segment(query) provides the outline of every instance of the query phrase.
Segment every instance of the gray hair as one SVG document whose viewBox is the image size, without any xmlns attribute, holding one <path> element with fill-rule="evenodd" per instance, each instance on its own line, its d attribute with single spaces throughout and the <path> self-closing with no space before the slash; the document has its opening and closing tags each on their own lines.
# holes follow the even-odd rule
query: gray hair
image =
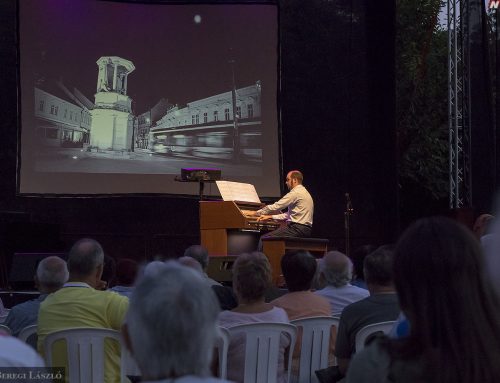
<svg viewBox="0 0 500 383">
<path fill-rule="evenodd" d="M 347 285 L 352 279 L 352 274 L 353 266 L 351 260 L 347 256 L 340 252 L 336 251 L 329 251 L 320 261 L 320 270 L 327 284 L 336 287 L 341 287 Z"/>
<path fill-rule="evenodd" d="M 75 275 L 88 276 L 98 267 L 104 263 L 104 253 L 102 247 L 96 240 L 85 238 L 77 241 L 72 247 L 69 253 L 68 262 L 68 268 L 70 273 Z"/>
<path fill-rule="evenodd" d="M 66 283 L 69 277 L 69 274 L 66 263 L 64 260 L 57 256 L 50 256 L 45 258 L 40 261 L 37 268 L 36 275 L 38 282 L 42 288 L 49 288 L 49 289 L 62 287 L 64 283 Z"/>
<path fill-rule="evenodd" d="M 217 329 L 216 324 L 219 311 L 219 305 L 213 291 L 207 287 L 203 278 L 195 271 L 172 261 L 165 263 L 165 267 L 158 268 L 155 273 L 143 275 L 132 294 L 126 320 L 134 357 L 140 369 L 148 372 L 148 378 L 153 380 L 162 378 L 179 377 L 187 375 L 210 376 L 209 370 Z"/>
<path fill-rule="evenodd" d="M 184 255 L 186 257 L 190 257 L 198 261 L 204 271 L 207 268 L 209 260 L 209 255 L 207 249 L 200 245 L 192 245 L 185 250 Z"/>
</svg>

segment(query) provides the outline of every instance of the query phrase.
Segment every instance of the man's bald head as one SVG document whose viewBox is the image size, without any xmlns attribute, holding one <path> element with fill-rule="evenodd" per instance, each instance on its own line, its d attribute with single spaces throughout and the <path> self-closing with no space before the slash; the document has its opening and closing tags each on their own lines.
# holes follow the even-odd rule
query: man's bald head
<svg viewBox="0 0 500 383">
<path fill-rule="evenodd" d="M 76 242 L 72 247 L 69 253 L 68 262 L 68 268 L 71 276 L 86 277 L 92 275 L 99 266 L 103 265 L 104 257 L 104 253 L 102 247 L 96 240 L 85 238 Z"/>
</svg>

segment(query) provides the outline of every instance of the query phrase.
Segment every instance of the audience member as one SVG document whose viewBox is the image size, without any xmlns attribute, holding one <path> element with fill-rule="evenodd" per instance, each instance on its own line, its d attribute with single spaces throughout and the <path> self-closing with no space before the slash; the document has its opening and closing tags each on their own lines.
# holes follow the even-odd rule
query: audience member
<svg viewBox="0 0 500 383">
<path fill-rule="evenodd" d="M 220 283 L 207 276 L 206 272 L 209 261 L 209 255 L 207 249 L 200 245 L 192 245 L 185 250 L 184 255 L 186 257 L 190 257 L 198 261 L 202 268 L 204 274 L 207 281 L 210 285 L 220 285 Z"/>
<path fill-rule="evenodd" d="M 330 251 L 319 261 L 320 278 L 326 285 L 324 288 L 315 292 L 318 295 L 328 300 L 331 306 L 331 316 L 340 316 L 344 308 L 350 304 L 356 302 L 369 296 L 369 292 L 366 289 L 351 285 L 352 275 L 352 263 L 350 259 L 342 253 L 337 251 Z"/>
<path fill-rule="evenodd" d="M 364 245 L 359 247 L 355 249 L 352 255 L 353 269 L 353 276 L 352 285 L 362 288 L 367 289 L 367 286 L 365 281 L 363 268 L 364 263 L 364 259 L 365 259 L 367 255 L 376 250 L 376 246 L 368 244 L 369 245 Z"/>
<path fill-rule="evenodd" d="M 500 304 L 485 273 L 484 261 L 477 241 L 469 231 L 458 223 L 442 217 L 433 217 L 417 221 L 401 236 L 396 249 L 394 267 L 395 283 L 403 312 L 410 322 L 410 333 L 406 338 L 392 340 L 385 338 L 374 342 L 355 356 L 348 371 L 347 381 L 351 383 L 414 382 L 445 383 L 468 383 L 473 382 L 492 383 L 500 381 Z"/>
<path fill-rule="evenodd" d="M 137 262 L 131 259 L 123 258 L 118 261 L 116 265 L 116 285 L 110 288 L 110 291 L 113 291 L 119 294 L 130 298 L 134 288 L 134 283 L 138 273 L 139 266 Z"/>
<path fill-rule="evenodd" d="M 104 256 L 103 249 L 97 241 L 90 239 L 81 239 L 74 244 L 70 251 L 68 260 L 69 280 L 61 289 L 50 295 L 41 303 L 40 307 L 38 325 L 38 349 L 43 355 L 43 341 L 48 333 L 72 327 L 85 327 L 108 328 L 117 330 L 121 328 L 125 314 L 128 308 L 128 299 L 113 292 L 96 290 L 103 285 L 101 280 Z M 105 343 L 105 383 L 118 382 L 120 378 L 120 358 L 118 344 Z M 62 344 L 54 346 L 53 366 L 66 366 L 66 352 Z"/>
<path fill-rule="evenodd" d="M 201 268 L 201 272 L 207 283 L 212 289 L 216 295 L 218 299 L 221 310 L 231 310 L 237 306 L 236 298 L 231 288 L 224 286 L 218 282 L 208 277 L 206 270 L 208 266 L 209 259 L 208 252 L 205 248 L 199 245 L 192 245 L 185 250 L 183 257 L 179 258 L 180 262 L 188 266 L 190 265 L 189 259 L 195 260 Z M 193 267 L 197 268 L 194 264 Z"/>
<path fill-rule="evenodd" d="M 250 254 L 241 254 L 233 264 L 233 285 L 238 301 L 238 305 L 234 310 L 221 312 L 219 316 L 219 326 L 229 328 L 237 325 L 260 322 L 268 322 L 289 323 L 286 312 L 282 309 L 265 302 L 264 294 L 271 282 L 271 268 L 267 257 L 258 251 Z M 228 379 L 238 382 L 243 382 L 245 351 L 245 343 L 244 334 L 232 338 L 229 348 L 228 357 Z M 279 359 L 278 378 L 279 383 L 285 383 L 284 366 L 284 353 L 289 344 L 289 339 L 283 335 L 280 342 L 281 347 Z"/>
<path fill-rule="evenodd" d="M 307 317 L 318 316 L 330 316 L 331 308 L 329 302 L 325 299 L 311 292 L 311 285 L 316 271 L 317 263 L 315 258 L 307 251 L 299 251 L 287 253 L 281 258 L 281 268 L 289 292 L 272 301 L 271 304 L 285 310 L 290 320 Z"/>
<path fill-rule="evenodd" d="M 393 282 L 393 250 L 392 246 L 385 245 L 380 247 L 366 257 L 364 261 L 364 274 L 370 296 L 357 302 L 351 304 L 345 307 L 340 318 L 338 331 L 336 340 L 335 353 L 338 363 L 340 373 L 344 376 L 347 371 L 351 357 L 355 351 L 355 336 L 360 329 L 370 324 L 394 320 L 398 317 L 400 310 Z"/>
<path fill-rule="evenodd" d="M 204 276 L 204 272 L 201 265 L 198 261 L 193 258 L 186 256 L 182 256 L 177 259 L 178 262 L 182 265 L 190 268 L 194 270 L 199 274 L 203 276 Z"/>
<path fill-rule="evenodd" d="M 60 289 L 68 279 L 68 272 L 66 262 L 58 256 L 50 256 L 41 260 L 38 265 L 34 278 L 35 284 L 40 293 L 39 298 L 16 305 L 12 308 L 9 313 L 4 324 L 8 326 L 14 336 L 18 336 L 20 331 L 27 326 L 36 324 L 38 319 L 38 313 L 41 302 L 45 300 L 48 295 Z"/>
<path fill-rule="evenodd" d="M 157 273 L 146 275 L 140 279 L 131 298 L 131 303 L 123 329 L 124 337 L 141 372 L 143 382 L 207 383 L 226 382 L 209 376 L 210 363 L 217 330 L 216 326 L 217 316 L 219 312 L 214 294 L 206 285 L 204 279 L 197 273 L 173 262 L 167 262 L 165 267 L 157 270 Z"/>
<path fill-rule="evenodd" d="M 311 286 L 316 273 L 317 263 L 315 259 L 308 251 L 299 251 L 286 253 L 281 260 L 281 268 L 289 292 L 276 299 L 271 302 L 274 306 L 279 307 L 285 310 L 290 320 L 309 317 L 330 316 L 331 308 L 329 302 L 322 297 L 318 296 L 311 292 Z M 293 373 L 297 375 L 300 354 L 301 352 L 302 332 L 300 327 L 298 333 L 293 355 L 294 359 L 293 366 Z M 331 342 L 331 350 L 333 351 L 335 335 L 332 331 Z"/>
</svg>

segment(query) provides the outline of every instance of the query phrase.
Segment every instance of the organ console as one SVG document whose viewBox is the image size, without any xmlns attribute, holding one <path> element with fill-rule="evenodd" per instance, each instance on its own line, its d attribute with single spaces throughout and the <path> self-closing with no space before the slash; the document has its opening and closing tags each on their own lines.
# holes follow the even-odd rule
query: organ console
<svg viewBox="0 0 500 383">
<path fill-rule="evenodd" d="M 232 233 L 239 232 L 254 232 L 260 235 L 261 232 L 276 230 L 282 222 L 273 220 L 260 220 L 255 216 L 250 216 L 249 212 L 256 211 L 266 205 L 255 202 L 229 201 L 200 201 L 200 222 L 201 244 L 208 249 L 210 255 L 232 255 L 228 246 L 229 237 Z M 255 248 L 250 250 L 257 250 Z"/>
</svg>

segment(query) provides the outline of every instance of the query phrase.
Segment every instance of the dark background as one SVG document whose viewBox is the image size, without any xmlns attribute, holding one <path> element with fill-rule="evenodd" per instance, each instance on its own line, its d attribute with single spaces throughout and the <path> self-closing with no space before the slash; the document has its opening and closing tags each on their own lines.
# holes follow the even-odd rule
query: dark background
<svg viewBox="0 0 500 383">
<path fill-rule="evenodd" d="M 399 230 L 395 126 L 394 31 L 395 0 L 373 1 L 351 0 L 286 0 L 279 4 L 281 80 L 278 104 L 281 116 L 283 170 L 300 169 L 304 174 L 304 183 L 315 199 L 314 237 L 329 238 L 332 248 L 345 249 L 344 211 L 346 207 L 345 192 L 350 194 L 354 210 L 351 225 L 351 248 L 367 243 L 380 244 L 395 241 Z M 149 259 L 158 252 L 171 257 L 179 255 L 188 245 L 199 242 L 198 199 L 167 196 L 128 196 L 81 198 L 21 197 L 16 195 L 16 174 L 18 123 L 18 89 L 16 1 L 0 2 L 0 106 L 0 220 L 1 224 L 0 249 L 7 270 L 13 251 L 66 251 L 77 238 L 92 237 L 100 241 L 108 254 L 115 257 L 131 257 L 140 260 Z"/>
</svg>

